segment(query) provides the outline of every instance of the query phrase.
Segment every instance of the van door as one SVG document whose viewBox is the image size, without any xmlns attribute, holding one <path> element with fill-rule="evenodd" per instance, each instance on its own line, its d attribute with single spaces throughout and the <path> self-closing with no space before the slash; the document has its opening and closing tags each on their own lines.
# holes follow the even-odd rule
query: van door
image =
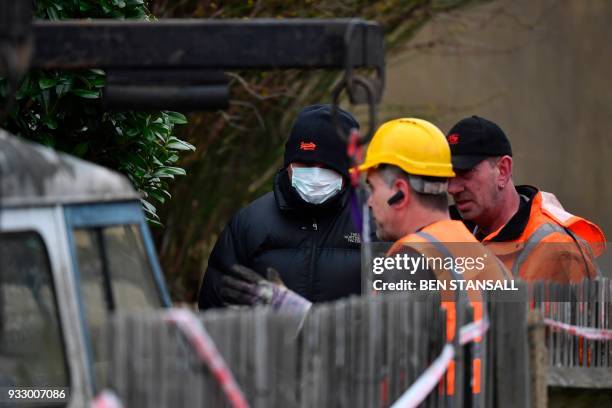
<svg viewBox="0 0 612 408">
<path fill-rule="evenodd" d="M 58 390 L 63 388 L 67 390 L 66 397 L 55 401 L 43 401 L 45 406 L 61 406 L 78 407 L 85 406 L 91 395 L 84 364 L 85 354 L 80 327 L 76 320 L 78 315 L 66 241 L 62 210 L 60 206 L 51 207 L 2 208 L 0 212 L 0 385 L 2 389 L 30 387 L 39 389 L 46 386 Z"/>
<path fill-rule="evenodd" d="M 169 298 L 155 253 L 152 240 L 138 201 L 120 203 L 90 204 L 66 206 L 65 211 L 66 222 L 80 304 L 82 324 L 85 328 L 93 390 L 98 392 L 105 386 L 109 361 L 105 356 L 103 330 L 111 314 L 116 311 L 137 311 L 151 310 L 170 306 Z"/>
</svg>

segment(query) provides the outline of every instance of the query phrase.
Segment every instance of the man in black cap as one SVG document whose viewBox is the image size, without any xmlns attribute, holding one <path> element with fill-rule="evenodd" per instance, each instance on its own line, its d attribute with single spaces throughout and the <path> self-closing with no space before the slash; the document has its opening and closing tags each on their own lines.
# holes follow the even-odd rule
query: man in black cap
<svg viewBox="0 0 612 408">
<path fill-rule="evenodd" d="M 455 206 L 451 207 L 451 216 L 462 219 L 480 242 L 488 246 L 506 265 L 516 277 L 526 280 L 550 280 L 560 282 L 577 282 L 585 278 L 595 278 L 599 273 L 592 259 L 602 253 L 605 248 L 605 237 L 599 227 L 583 218 L 568 213 L 553 194 L 541 191 L 531 186 L 515 186 L 512 177 L 513 162 L 511 145 L 502 129 L 496 124 L 482 117 L 474 116 L 462 119 L 448 131 L 447 140 L 450 146 L 453 166 L 456 176 L 449 181 L 448 191 L 454 198 Z"/>
<path fill-rule="evenodd" d="M 273 190 L 254 201 L 235 215 L 221 234 L 210 256 L 199 296 L 199 308 L 204 309 L 238 303 L 247 304 L 275 302 L 286 295 L 284 291 L 276 297 L 278 287 L 268 285 L 263 278 L 268 278 L 267 271 L 271 268 L 279 273 L 285 287 L 311 302 L 329 301 L 360 292 L 360 238 L 358 226 L 353 224 L 348 202 L 349 178 L 348 170 L 350 166 L 345 143 L 338 137 L 336 128 L 332 120 L 330 105 L 314 105 L 302 109 L 294 123 L 285 147 L 284 165 L 275 176 Z M 338 108 L 338 122 L 346 133 L 360 126 L 351 114 Z"/>
</svg>

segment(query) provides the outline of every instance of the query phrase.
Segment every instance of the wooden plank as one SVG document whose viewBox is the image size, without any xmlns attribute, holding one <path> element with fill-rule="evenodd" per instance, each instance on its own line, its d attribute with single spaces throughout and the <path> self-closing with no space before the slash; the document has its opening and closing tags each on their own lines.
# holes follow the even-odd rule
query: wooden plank
<svg viewBox="0 0 612 408">
<path fill-rule="evenodd" d="M 382 302 L 388 301 L 388 296 L 382 297 L 373 297 L 368 303 L 367 317 L 369 326 L 368 335 L 368 348 L 364 351 L 368 356 L 368 369 L 366 374 L 367 388 L 368 392 L 367 397 L 367 406 L 380 406 L 380 388 L 383 381 L 388 381 L 388 375 L 385 377 L 382 371 L 382 356 L 383 338 L 382 334 L 383 330 L 382 323 Z"/>
<path fill-rule="evenodd" d="M 579 290 L 579 286 L 575 284 L 572 284 L 573 303 L 572 310 L 572 318 L 571 325 L 578 325 L 580 320 L 580 316 L 579 312 L 580 308 L 579 303 L 580 295 Z M 572 355 L 573 357 L 571 366 L 575 367 L 579 365 L 579 339 L 575 336 L 571 336 L 572 340 Z"/>
<path fill-rule="evenodd" d="M 493 328 L 496 332 L 497 343 L 495 348 L 496 352 L 496 384 L 495 391 L 497 395 L 497 407 L 501 408 L 518 406 L 525 407 L 529 406 L 529 379 L 527 375 L 528 367 L 526 305 L 522 303 L 515 303 L 505 302 L 496 305 L 496 315 L 492 316 Z"/>
<path fill-rule="evenodd" d="M 560 289 L 561 284 L 555 283 L 551 284 L 552 291 L 553 301 L 551 305 L 553 312 L 552 318 L 557 321 L 562 321 L 560 307 L 562 306 L 559 302 L 561 296 Z M 564 331 L 555 331 L 553 335 L 554 337 L 554 345 L 555 349 L 553 354 L 554 356 L 554 363 L 550 365 L 560 365 L 562 360 L 562 354 L 564 345 L 563 341 Z"/>
<path fill-rule="evenodd" d="M 334 308 L 334 326 L 336 342 L 334 360 L 335 368 L 335 372 L 338 379 L 337 384 L 337 391 L 335 398 L 334 405 L 338 407 L 349 407 L 347 399 L 349 390 L 348 374 L 347 369 L 348 362 L 347 353 L 348 349 L 347 322 L 347 301 L 341 301 L 336 304 Z"/>
<path fill-rule="evenodd" d="M 384 44 L 381 27 L 376 23 L 353 19 L 228 19 L 224 20 L 204 19 L 165 19 L 153 22 L 133 21 L 94 20 L 37 21 L 32 25 L 35 47 L 32 58 L 32 67 L 47 69 L 118 68 L 210 68 L 221 69 L 344 68 L 347 54 L 352 55 L 355 67 L 375 67 L 384 64 Z M 351 24 L 355 27 L 350 43 L 346 47 L 345 36 Z"/>
<path fill-rule="evenodd" d="M 608 329 L 612 329 L 612 280 L 605 280 L 604 283 L 603 299 L 605 299 L 604 308 L 604 327 Z M 610 357 L 610 346 L 612 345 L 612 341 L 607 341 L 604 350 L 604 359 L 603 363 L 604 367 L 612 366 L 612 360 Z"/>
<path fill-rule="evenodd" d="M 485 407 L 490 407 L 494 406 L 495 390 L 495 377 L 496 379 L 495 370 L 496 364 L 495 357 L 496 353 L 495 344 L 495 331 L 493 328 L 492 322 L 490 322 L 490 326 L 485 337 L 488 345 L 486 356 L 486 369 L 487 369 L 485 377 Z M 487 308 L 490 320 L 496 314 L 495 309 L 496 305 L 493 301 L 488 303 Z"/>
<path fill-rule="evenodd" d="M 545 339 L 546 334 L 541 312 L 539 311 L 530 311 L 528 315 L 528 337 L 530 353 L 529 370 L 529 375 L 531 387 L 530 391 L 531 399 L 531 407 L 536 408 L 546 408 L 548 404 L 547 376 L 548 366 L 546 358 Z"/>
<path fill-rule="evenodd" d="M 548 371 L 548 382 L 548 386 L 561 387 L 604 389 L 608 389 L 612 388 L 612 368 L 608 367 L 550 367 Z"/>
</svg>

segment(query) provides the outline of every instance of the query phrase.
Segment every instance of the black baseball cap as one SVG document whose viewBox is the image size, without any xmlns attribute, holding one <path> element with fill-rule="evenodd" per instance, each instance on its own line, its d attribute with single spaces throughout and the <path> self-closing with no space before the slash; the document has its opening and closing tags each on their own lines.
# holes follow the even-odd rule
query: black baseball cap
<svg viewBox="0 0 612 408">
<path fill-rule="evenodd" d="M 486 158 L 507 155 L 512 157 L 512 149 L 509 141 L 502 129 L 496 124 L 484 118 L 475 115 L 464 119 L 454 125 L 447 134 L 447 138 L 450 148 L 452 165 L 455 170 L 466 170 L 471 169 Z"/>
<path fill-rule="evenodd" d="M 320 105 L 307 106 L 300 111 L 292 127 L 290 135 L 285 145 L 284 162 L 285 167 L 294 162 L 301 162 L 307 164 L 322 164 L 336 171 L 348 179 L 350 164 L 346 144 L 338 135 L 338 131 L 332 120 L 332 106 L 328 104 Z M 348 112 L 338 107 L 337 112 L 339 124 L 347 135 L 352 128 L 360 129 L 356 119 Z"/>
</svg>

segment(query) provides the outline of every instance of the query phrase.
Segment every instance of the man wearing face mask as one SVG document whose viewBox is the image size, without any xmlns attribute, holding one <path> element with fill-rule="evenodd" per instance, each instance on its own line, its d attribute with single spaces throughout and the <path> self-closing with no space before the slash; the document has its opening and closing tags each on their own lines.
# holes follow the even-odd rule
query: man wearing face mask
<svg viewBox="0 0 612 408">
<path fill-rule="evenodd" d="M 199 296 L 200 310 L 235 303 L 252 303 L 237 296 L 235 290 L 227 285 L 237 265 L 243 265 L 263 277 L 268 277 L 267 271 L 271 268 L 277 271 L 286 287 L 311 302 L 329 301 L 360 292 L 360 237 L 358 227 L 353 224 L 348 203 L 349 160 L 346 154 L 346 146 L 338 136 L 331 115 L 331 105 L 314 105 L 302 109 L 294 123 L 285 147 L 284 164 L 275 177 L 272 191 L 259 198 L 238 212 L 230 221 L 220 236 L 210 256 Z M 352 115 L 338 108 L 338 122 L 345 132 L 360 127 Z"/>
</svg>

